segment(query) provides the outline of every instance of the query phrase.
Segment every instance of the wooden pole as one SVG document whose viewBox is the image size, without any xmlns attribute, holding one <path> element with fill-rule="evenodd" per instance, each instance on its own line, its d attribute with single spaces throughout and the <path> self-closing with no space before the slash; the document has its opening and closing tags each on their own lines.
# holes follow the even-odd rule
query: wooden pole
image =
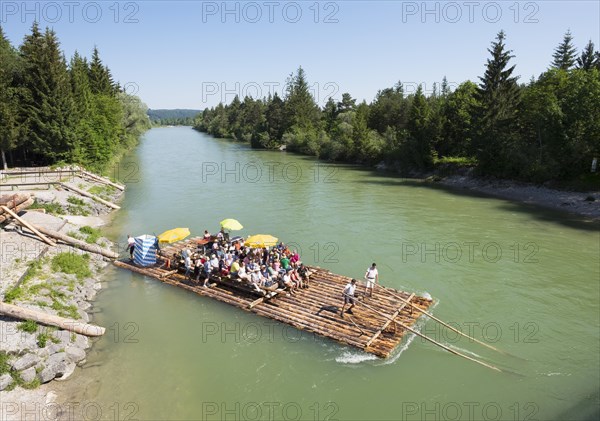
<svg viewBox="0 0 600 421">
<path fill-rule="evenodd" d="M 83 170 L 80 172 L 84 175 L 97 181 L 111 186 L 123 191 L 125 190 L 125 187 L 121 185 L 112 182 L 104 178 L 90 172 Z"/>
<path fill-rule="evenodd" d="M 63 234 L 43 227 L 37 227 L 38 230 L 46 235 L 65 243 L 75 247 L 92 253 L 99 254 L 108 258 L 113 259 L 117 259 L 119 254 L 111 250 L 104 249 L 97 245 L 93 244 L 86 243 L 86 242 Z"/>
<path fill-rule="evenodd" d="M 401 306 L 391 317 L 391 319 L 386 322 L 371 338 L 367 343 L 365 346 L 365 348 L 369 347 L 374 340 L 391 324 L 392 320 L 396 318 L 408 303 L 404 302 Z M 413 298 L 415 294 L 411 294 L 408 301 L 409 301 Z"/>
<path fill-rule="evenodd" d="M 111 202 L 105 200 L 97 196 L 93 195 L 88 192 L 82 190 L 72 186 L 64 183 L 60 183 L 61 186 L 65 188 L 73 191 L 83 196 L 88 197 L 98 202 L 106 205 L 114 209 L 120 209 L 120 206 L 117 205 Z"/>
<path fill-rule="evenodd" d="M 41 239 L 48 244 L 52 246 L 56 246 L 56 243 L 49 239 L 39 231 L 32 225 L 27 222 L 21 218 L 11 210 L 4 206 L 0 206 L 4 211 L 10 215 L 22 225 L 29 229 Z"/>
<path fill-rule="evenodd" d="M 436 345 L 447 351 L 464 358 L 489 368 L 499 372 L 503 372 L 499 368 L 473 358 L 454 350 L 449 347 L 438 342 L 415 330 L 411 328 L 403 323 L 394 319 L 388 319 L 399 325 L 403 328 L 424 339 L 431 342 Z M 364 306 L 372 311 L 385 317 L 388 318 L 390 317 L 381 312 L 373 308 L 362 302 L 355 300 L 358 303 Z M 349 296 L 345 292 L 344 295 Z"/>
<path fill-rule="evenodd" d="M 73 332 L 88 336 L 102 336 L 105 332 L 105 328 L 99 326 L 88 324 L 71 319 L 66 318 L 16 306 L 8 303 L 0 302 L 0 314 L 7 315 L 14 318 L 26 320 L 32 320 L 47 325 L 54 326 Z"/>
<path fill-rule="evenodd" d="M 380 287 L 387 292 L 392 296 L 408 304 L 425 315 L 453 331 L 467 338 L 488 348 L 500 353 L 507 355 L 507 353 L 496 348 L 488 344 L 478 340 L 468 335 L 453 327 L 424 310 L 414 305 L 401 297 L 382 287 Z"/>
</svg>

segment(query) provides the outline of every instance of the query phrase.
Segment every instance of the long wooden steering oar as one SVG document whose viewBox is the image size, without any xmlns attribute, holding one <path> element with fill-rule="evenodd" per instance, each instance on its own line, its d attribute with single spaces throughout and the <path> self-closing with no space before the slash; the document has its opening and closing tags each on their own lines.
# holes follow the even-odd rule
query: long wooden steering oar
<svg viewBox="0 0 600 421">
<path fill-rule="evenodd" d="M 400 296 L 390 291 L 376 283 L 375 285 L 383 290 L 389 294 L 393 297 L 403 302 L 409 304 L 413 308 L 427 316 L 433 320 L 441 324 L 451 330 L 477 343 L 495 351 L 505 355 L 511 355 L 495 347 L 479 340 L 468 335 L 453 327 L 424 310 L 404 299 Z"/>
<path fill-rule="evenodd" d="M 359 304 L 363 305 L 368 309 L 374 312 L 399 325 L 403 328 L 424 339 L 431 342 L 436 345 L 446 350 L 451 353 L 469 360 L 499 372 L 503 372 L 499 368 L 473 358 L 454 350 L 449 347 L 442 344 L 411 328 L 403 323 L 392 318 L 388 315 L 373 308 L 362 302 L 355 300 Z M 350 297 L 352 297 L 344 292 L 343 295 Z"/>
</svg>

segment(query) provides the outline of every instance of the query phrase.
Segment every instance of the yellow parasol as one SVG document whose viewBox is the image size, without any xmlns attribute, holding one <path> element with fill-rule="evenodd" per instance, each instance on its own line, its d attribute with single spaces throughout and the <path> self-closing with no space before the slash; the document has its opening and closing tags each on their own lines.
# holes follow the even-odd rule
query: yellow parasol
<svg viewBox="0 0 600 421">
<path fill-rule="evenodd" d="M 274 237 L 270 235 L 262 234 L 256 234 L 258 235 L 253 235 L 247 238 L 244 244 L 251 247 L 260 247 L 273 246 L 277 244 L 278 238 Z"/>
<path fill-rule="evenodd" d="M 159 241 L 165 243 L 173 243 L 184 239 L 191 234 L 188 228 L 175 228 L 164 232 L 158 236 Z"/>
<path fill-rule="evenodd" d="M 228 218 L 220 222 L 220 226 L 224 229 L 234 231 L 243 229 L 243 228 L 242 224 L 238 221 L 234 219 Z"/>
</svg>

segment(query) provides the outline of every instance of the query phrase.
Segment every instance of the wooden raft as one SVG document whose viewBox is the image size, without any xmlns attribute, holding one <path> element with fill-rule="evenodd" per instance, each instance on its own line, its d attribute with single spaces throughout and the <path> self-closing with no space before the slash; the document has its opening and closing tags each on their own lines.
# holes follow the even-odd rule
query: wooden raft
<svg viewBox="0 0 600 421">
<path fill-rule="evenodd" d="M 218 282 L 215 277 L 216 285 L 210 288 L 206 288 L 184 277 L 182 273 L 157 267 L 139 267 L 129 261 L 117 261 L 113 263 L 119 267 L 157 279 L 164 283 L 180 287 L 198 294 L 212 298 L 267 318 L 291 325 L 298 329 L 314 333 L 363 350 L 382 358 L 387 358 L 404 337 L 405 330 L 390 321 L 395 320 L 411 327 L 422 314 L 386 292 L 395 294 L 424 310 L 432 304 L 431 300 L 412 294 L 386 287 L 376 289 L 374 295 L 365 299 L 362 295 L 364 283 L 357 287 L 357 294 L 371 309 L 357 304 L 353 309 L 353 315 L 346 314 L 341 318 L 340 311 L 343 304 L 342 291 L 351 278 L 333 273 L 318 267 L 311 267 L 310 288 L 297 290 L 297 294 L 288 296 L 283 292 L 271 298 L 261 300 L 250 292 L 236 287 L 234 281 Z M 178 243 L 162 248 L 163 255 L 172 256 L 187 246 L 195 250 L 197 239 L 193 239 L 184 243 Z M 377 310 L 380 314 L 370 309 Z"/>
</svg>

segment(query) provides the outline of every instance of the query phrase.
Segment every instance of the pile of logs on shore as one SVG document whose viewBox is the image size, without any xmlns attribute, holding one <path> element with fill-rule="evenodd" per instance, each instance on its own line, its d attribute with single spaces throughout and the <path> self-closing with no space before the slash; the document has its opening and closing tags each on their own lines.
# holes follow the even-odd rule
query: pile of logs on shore
<svg viewBox="0 0 600 421">
<path fill-rule="evenodd" d="M 16 194 L 0 196 L 0 222 L 1 224 L 12 217 L 1 207 L 3 206 L 15 213 L 19 213 L 34 204 L 34 200 L 29 193 L 18 193 Z"/>
</svg>

